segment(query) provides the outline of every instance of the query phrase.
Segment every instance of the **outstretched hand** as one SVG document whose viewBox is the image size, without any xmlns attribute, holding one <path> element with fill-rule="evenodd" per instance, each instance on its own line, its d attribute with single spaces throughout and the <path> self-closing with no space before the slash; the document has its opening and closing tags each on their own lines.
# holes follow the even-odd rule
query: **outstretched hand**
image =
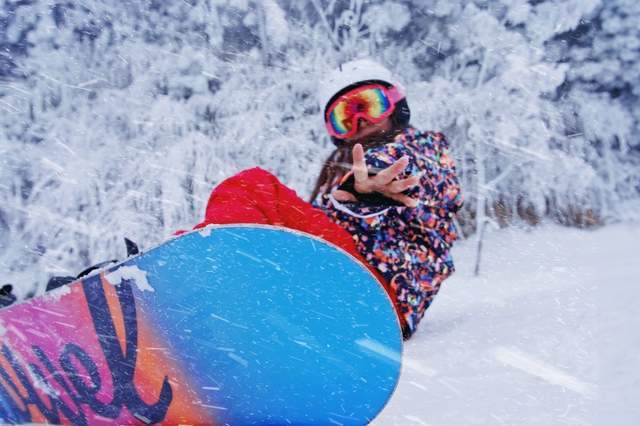
<svg viewBox="0 0 640 426">
<path fill-rule="evenodd" d="M 406 155 L 375 175 L 369 176 L 362 145 L 357 143 L 353 148 L 353 165 L 351 171 L 354 175 L 355 181 L 354 187 L 357 192 L 363 194 L 377 192 L 388 198 L 392 199 L 401 203 L 408 207 L 417 207 L 418 200 L 401 193 L 404 191 L 419 184 L 421 175 L 418 175 L 403 179 L 396 179 L 405 169 L 409 163 L 409 159 Z M 343 190 L 336 190 L 331 193 L 337 201 L 346 202 L 357 201 L 355 195 Z"/>
</svg>

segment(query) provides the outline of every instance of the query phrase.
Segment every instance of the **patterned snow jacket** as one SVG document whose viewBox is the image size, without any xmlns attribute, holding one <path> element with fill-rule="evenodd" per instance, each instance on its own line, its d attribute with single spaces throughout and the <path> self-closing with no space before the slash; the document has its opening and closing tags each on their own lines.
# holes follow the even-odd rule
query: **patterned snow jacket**
<svg viewBox="0 0 640 426">
<path fill-rule="evenodd" d="M 407 339 L 415 332 L 417 325 L 439 290 L 441 284 L 455 269 L 449 252 L 452 244 L 457 237 L 453 219 L 463 202 L 454 162 L 448 151 L 448 144 L 443 134 L 432 132 L 421 132 L 409 126 L 390 143 L 367 150 L 365 154 L 366 163 L 370 169 L 384 169 L 405 155 L 409 157 L 409 164 L 400 177 L 424 173 L 418 186 L 408 190 L 407 194 L 420 200 L 416 208 L 402 206 L 361 201 L 345 203 L 337 201 L 330 193 L 338 187 L 338 183 L 313 201 L 313 205 L 319 207 L 335 222 L 347 230 L 353 237 L 360 252 L 368 262 L 377 268 L 390 285 L 397 307 L 405 322 L 404 334 Z"/>
</svg>

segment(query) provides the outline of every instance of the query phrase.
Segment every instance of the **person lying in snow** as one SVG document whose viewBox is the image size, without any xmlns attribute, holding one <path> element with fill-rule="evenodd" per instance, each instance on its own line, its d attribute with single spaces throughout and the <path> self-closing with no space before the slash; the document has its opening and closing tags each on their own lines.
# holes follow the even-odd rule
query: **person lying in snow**
<svg viewBox="0 0 640 426">
<path fill-rule="evenodd" d="M 203 220 L 194 230 L 212 224 L 248 223 L 277 225 L 313 234 L 339 246 L 357 258 L 374 273 L 394 302 L 405 339 L 413 334 L 443 282 L 455 270 L 449 249 L 457 237 L 453 217 L 463 204 L 454 162 L 449 153 L 447 139 L 440 133 L 419 131 L 409 124 L 410 114 L 403 88 L 386 68 L 371 60 L 363 59 L 346 63 L 328 75 L 326 80 L 321 83 L 320 100 L 327 130 L 337 148 L 324 163 L 309 204 L 270 173 L 259 168 L 246 170 L 221 182 L 211 193 Z"/>
<path fill-rule="evenodd" d="M 457 237 L 453 218 L 463 202 L 454 162 L 450 155 L 446 138 L 441 133 L 419 131 L 409 124 L 410 114 L 403 87 L 391 73 L 381 65 L 367 59 L 351 61 L 333 72 L 321 86 L 320 102 L 324 109 L 325 124 L 336 148 L 325 162 L 311 198 L 313 205 L 322 209 L 332 220 L 350 233 L 363 257 L 380 272 L 395 302 L 406 339 L 411 336 L 438 292 L 442 283 L 455 270 L 449 249 Z M 344 166 L 352 164 L 350 171 Z"/>
<path fill-rule="evenodd" d="M 198 229 L 211 224 L 265 224 L 281 226 L 315 235 L 344 249 L 368 267 L 382 284 L 394 303 L 405 339 L 412 336 L 443 282 L 455 270 L 449 249 L 457 237 L 453 218 L 463 203 L 454 163 L 449 153 L 447 139 L 440 133 L 419 131 L 409 124 L 410 114 L 403 87 L 385 67 L 369 59 L 347 62 L 329 74 L 321 84 L 319 96 L 326 128 L 336 148 L 324 164 L 309 202 L 305 201 L 272 174 L 260 168 L 248 169 L 225 180 L 213 189 L 207 204 L 204 220 L 193 228 Z M 54 288 L 69 281 L 70 276 L 65 279 L 49 287 Z"/>
</svg>

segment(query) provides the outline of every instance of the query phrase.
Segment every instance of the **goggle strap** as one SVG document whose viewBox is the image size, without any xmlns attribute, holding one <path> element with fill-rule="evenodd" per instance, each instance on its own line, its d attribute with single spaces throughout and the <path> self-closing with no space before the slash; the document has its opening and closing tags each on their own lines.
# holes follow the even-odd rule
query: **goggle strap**
<svg viewBox="0 0 640 426">
<path fill-rule="evenodd" d="M 395 86 L 391 86 L 393 87 L 386 89 L 387 95 L 392 103 L 395 105 L 399 101 L 405 97 L 405 92 L 403 87 L 399 85 Z"/>
</svg>

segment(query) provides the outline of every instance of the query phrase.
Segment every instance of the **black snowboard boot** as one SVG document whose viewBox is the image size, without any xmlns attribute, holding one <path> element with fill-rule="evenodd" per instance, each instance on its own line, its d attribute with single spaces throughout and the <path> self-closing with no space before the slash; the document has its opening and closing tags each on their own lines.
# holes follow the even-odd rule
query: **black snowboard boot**
<svg viewBox="0 0 640 426">
<path fill-rule="evenodd" d="M 117 259 L 104 261 L 91 266 L 82 271 L 74 277 L 72 276 L 55 276 L 50 279 L 47 284 L 46 291 L 52 290 L 68 284 L 76 280 L 86 276 L 95 270 L 103 268 L 113 263 L 118 263 Z M 139 254 L 140 252 L 137 244 L 131 240 L 125 237 L 124 239 L 126 248 L 127 258 Z"/>
<path fill-rule="evenodd" d="M 16 301 L 16 298 L 12 291 L 13 288 L 11 284 L 4 284 L 0 289 L 0 308 L 5 307 L 10 305 Z"/>
</svg>

